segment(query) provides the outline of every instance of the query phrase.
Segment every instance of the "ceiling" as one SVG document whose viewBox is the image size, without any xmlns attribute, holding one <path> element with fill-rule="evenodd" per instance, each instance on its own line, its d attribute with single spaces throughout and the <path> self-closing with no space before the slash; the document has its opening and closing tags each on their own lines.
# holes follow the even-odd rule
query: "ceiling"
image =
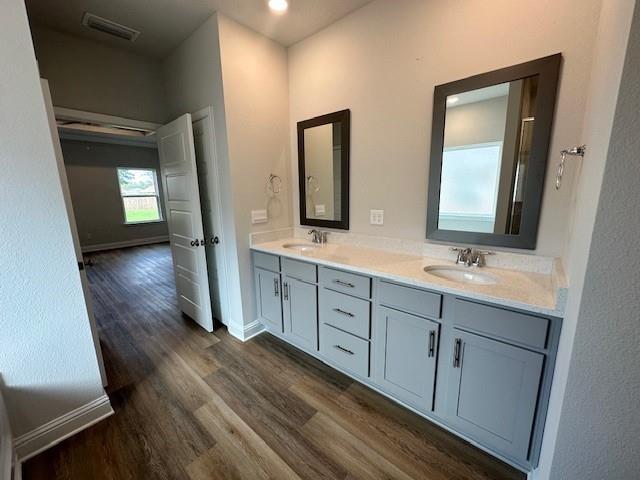
<svg viewBox="0 0 640 480">
<path fill-rule="evenodd" d="M 457 97 L 458 99 L 454 104 L 448 104 L 448 108 L 453 108 L 470 103 L 474 103 L 496 98 L 507 96 L 509 92 L 510 83 L 499 84 L 466 92 L 448 97 Z"/>
<path fill-rule="evenodd" d="M 267 6 L 267 0 L 66 0 L 62 1 L 42 0 L 26 0 L 30 21 L 61 31 L 157 58 L 164 58 L 207 19 L 213 12 L 218 11 L 285 46 L 289 46 L 318 31 L 372 0 L 290 0 L 289 10 L 283 14 L 273 14 Z M 142 32 L 135 42 L 130 42 L 88 29 L 80 23 L 85 10 Z"/>
</svg>

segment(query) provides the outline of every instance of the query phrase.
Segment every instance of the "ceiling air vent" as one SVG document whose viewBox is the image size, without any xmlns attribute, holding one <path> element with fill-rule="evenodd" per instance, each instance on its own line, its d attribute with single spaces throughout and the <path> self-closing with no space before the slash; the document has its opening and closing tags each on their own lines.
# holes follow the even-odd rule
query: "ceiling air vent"
<svg viewBox="0 0 640 480">
<path fill-rule="evenodd" d="M 131 42 L 136 40 L 140 32 L 131 28 L 93 14 L 86 11 L 82 20 L 82 24 L 87 27 Z"/>
</svg>

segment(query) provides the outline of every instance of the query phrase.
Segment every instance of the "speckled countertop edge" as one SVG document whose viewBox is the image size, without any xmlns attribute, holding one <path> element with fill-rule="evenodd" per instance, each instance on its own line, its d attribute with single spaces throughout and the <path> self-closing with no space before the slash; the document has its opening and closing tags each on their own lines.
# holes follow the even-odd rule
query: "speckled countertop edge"
<svg viewBox="0 0 640 480">
<path fill-rule="evenodd" d="M 555 273 L 545 274 L 486 267 L 481 270 L 498 278 L 498 283 L 494 285 L 463 284 L 439 278 L 424 272 L 423 267 L 431 265 L 454 265 L 453 261 L 402 253 L 395 253 L 367 247 L 338 244 L 330 244 L 311 252 L 303 252 L 283 247 L 287 243 L 301 243 L 301 239 L 289 237 L 258 243 L 251 246 L 252 250 L 294 259 L 316 263 L 324 266 L 342 269 L 404 284 L 500 305 L 542 315 L 557 317 L 563 317 L 567 286 L 556 278 Z"/>
</svg>

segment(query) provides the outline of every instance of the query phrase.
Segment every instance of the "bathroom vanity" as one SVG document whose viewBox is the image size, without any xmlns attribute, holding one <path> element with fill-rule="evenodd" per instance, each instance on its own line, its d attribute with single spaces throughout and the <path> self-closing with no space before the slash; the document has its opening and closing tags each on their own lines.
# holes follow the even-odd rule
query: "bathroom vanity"
<svg viewBox="0 0 640 480">
<path fill-rule="evenodd" d="M 481 273 L 481 280 L 467 283 L 433 275 L 423 269 L 462 269 L 445 260 L 348 245 L 316 245 L 289 238 L 252 246 L 259 318 L 269 332 L 522 470 L 529 471 L 537 465 L 561 322 L 561 312 L 557 309 L 555 285 L 548 275 L 488 268 L 467 270 Z"/>
</svg>

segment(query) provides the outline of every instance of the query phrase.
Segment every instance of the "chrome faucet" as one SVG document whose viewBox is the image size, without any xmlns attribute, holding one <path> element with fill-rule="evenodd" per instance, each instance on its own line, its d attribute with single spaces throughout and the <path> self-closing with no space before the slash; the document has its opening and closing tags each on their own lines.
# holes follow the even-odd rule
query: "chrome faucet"
<svg viewBox="0 0 640 480">
<path fill-rule="evenodd" d="M 456 264 L 461 264 L 467 267 L 471 266 L 472 262 L 471 256 L 472 256 L 472 248 L 467 248 L 451 247 L 451 251 L 457 252 Z"/>
<path fill-rule="evenodd" d="M 484 251 L 475 249 L 467 248 L 451 247 L 451 251 L 457 252 L 456 264 L 460 264 L 466 267 L 474 266 L 477 267 L 481 267 L 485 265 L 485 256 L 494 254 L 494 252 L 488 251 Z"/>
<path fill-rule="evenodd" d="M 312 242 L 318 244 L 326 244 L 327 240 L 327 236 L 329 232 L 317 230 L 318 229 L 313 229 L 308 231 L 308 235 L 312 235 Z"/>
</svg>

